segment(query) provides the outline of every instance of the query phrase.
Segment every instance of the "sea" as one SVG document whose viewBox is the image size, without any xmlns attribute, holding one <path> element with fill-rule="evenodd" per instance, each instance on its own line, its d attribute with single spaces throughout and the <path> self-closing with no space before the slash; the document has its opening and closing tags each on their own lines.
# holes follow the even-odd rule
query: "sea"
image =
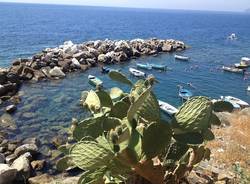
<svg viewBox="0 0 250 184">
<path fill-rule="evenodd" d="M 137 63 L 149 63 L 166 64 L 172 71 L 161 72 L 153 70 L 144 72 L 154 75 L 159 82 L 154 86 L 154 91 L 158 98 L 177 107 L 181 105 L 182 101 L 178 96 L 178 85 L 182 85 L 192 91 L 194 95 L 200 95 L 212 98 L 229 95 L 239 98 L 250 103 L 250 94 L 245 90 L 250 83 L 250 76 L 224 72 L 220 69 L 224 65 L 232 65 L 240 61 L 241 57 L 250 57 L 250 14 L 237 12 L 218 12 L 171 10 L 140 9 L 98 7 L 55 5 L 0 3 L 0 67 L 9 67 L 14 59 L 29 57 L 43 49 L 56 47 L 66 41 L 71 40 L 75 43 L 80 43 L 91 40 L 106 39 L 125 40 L 139 38 L 145 39 L 154 37 L 164 39 L 179 39 L 191 47 L 179 54 L 191 57 L 190 62 L 183 62 L 175 61 L 174 54 L 161 54 L 155 57 L 144 57 L 119 65 L 113 65 L 109 67 L 122 70 L 134 83 L 137 79 L 129 75 L 128 68 L 135 67 Z M 92 89 L 87 80 L 89 74 L 95 75 L 104 81 L 104 85 L 106 89 L 116 86 L 121 87 L 125 92 L 130 89 L 108 79 L 107 75 L 101 74 L 99 68 L 93 68 L 85 72 L 72 73 L 62 80 L 23 84 L 20 94 L 22 100 L 17 110 L 12 116 L 15 121 L 17 129 L 10 131 L 10 136 L 14 138 L 36 137 L 48 144 L 55 135 L 67 132 L 72 118 L 84 119 L 90 114 L 80 106 L 79 100 L 82 91 Z M 235 33 L 239 39 L 233 41 L 226 39 L 231 33 Z M 187 83 L 193 83 L 191 88 Z M 0 111 L 3 115 L 3 110 Z"/>
</svg>

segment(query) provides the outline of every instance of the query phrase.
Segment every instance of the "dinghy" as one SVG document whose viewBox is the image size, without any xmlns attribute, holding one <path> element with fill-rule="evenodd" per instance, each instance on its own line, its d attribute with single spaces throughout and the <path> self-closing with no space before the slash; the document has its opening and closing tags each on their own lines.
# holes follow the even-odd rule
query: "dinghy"
<svg viewBox="0 0 250 184">
<path fill-rule="evenodd" d="M 106 67 L 101 67 L 101 72 L 104 73 L 108 73 L 112 70 L 110 68 Z"/>
<path fill-rule="evenodd" d="M 166 65 L 156 64 L 150 64 L 153 69 L 162 70 L 166 70 L 167 68 L 167 66 Z"/>
<path fill-rule="evenodd" d="M 190 58 L 185 56 L 176 55 L 174 56 L 176 60 L 188 61 Z"/>
<path fill-rule="evenodd" d="M 101 70 L 102 73 L 109 73 L 111 71 L 115 71 L 119 72 L 121 70 L 117 70 L 107 67 L 102 67 Z"/>
<path fill-rule="evenodd" d="M 250 58 L 246 57 L 242 57 L 241 60 L 241 62 L 243 62 L 249 66 L 250 66 Z"/>
<path fill-rule="evenodd" d="M 248 86 L 247 89 L 248 92 L 250 92 L 250 86 Z"/>
<path fill-rule="evenodd" d="M 102 86 L 103 84 L 103 82 L 98 78 L 92 75 L 90 75 L 88 76 L 89 82 L 90 84 L 94 86 Z"/>
<path fill-rule="evenodd" d="M 158 100 L 159 105 L 161 110 L 166 113 L 170 116 L 172 116 L 179 111 L 178 110 L 178 109 L 171 105 L 167 103 L 160 100 Z"/>
<path fill-rule="evenodd" d="M 137 67 L 137 68 L 146 69 L 147 70 L 151 70 L 152 68 L 153 67 L 149 64 L 139 64 L 138 62 Z"/>
<path fill-rule="evenodd" d="M 224 96 L 226 97 L 222 96 L 221 95 L 221 99 L 229 102 L 232 104 L 234 105 L 232 106 L 237 106 L 237 105 L 241 107 L 242 108 L 249 107 L 249 104 L 246 102 L 238 98 L 230 96 Z"/>
<path fill-rule="evenodd" d="M 179 86 L 179 97 L 180 97 L 185 100 L 187 100 L 191 97 L 193 96 L 192 92 L 186 89 L 181 86 Z"/>
<path fill-rule="evenodd" d="M 242 63 L 236 63 L 234 64 L 235 68 L 244 69 L 249 67 L 250 66 L 245 63 L 241 62 Z"/>
<path fill-rule="evenodd" d="M 133 75 L 137 77 L 146 77 L 146 74 L 144 72 L 137 70 L 133 68 L 129 68 L 129 72 Z"/>
<path fill-rule="evenodd" d="M 236 34 L 234 33 L 233 33 L 227 37 L 229 38 L 227 39 L 232 40 L 236 40 L 237 38 Z"/>
<path fill-rule="evenodd" d="M 244 70 L 242 69 L 237 68 L 233 67 L 229 67 L 223 66 L 222 69 L 223 70 L 227 72 L 238 73 L 239 73 L 243 74 Z"/>
</svg>

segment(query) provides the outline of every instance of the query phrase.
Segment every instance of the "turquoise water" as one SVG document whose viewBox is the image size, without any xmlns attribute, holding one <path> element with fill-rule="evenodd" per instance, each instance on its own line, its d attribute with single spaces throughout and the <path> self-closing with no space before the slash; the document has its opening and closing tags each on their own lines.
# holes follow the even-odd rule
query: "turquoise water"
<svg viewBox="0 0 250 184">
<path fill-rule="evenodd" d="M 218 99 L 220 95 L 231 95 L 250 102 L 250 94 L 246 93 L 246 88 L 250 83 L 249 79 L 244 80 L 242 75 L 225 73 L 220 70 L 221 66 L 233 64 L 239 61 L 241 57 L 246 56 L 250 57 L 250 15 L 241 13 L 182 11 L 177 11 L 109 8 L 45 5 L 17 4 L 8 4 L 0 3 L 0 66 L 9 66 L 12 60 L 19 57 L 27 57 L 47 47 L 54 47 L 68 40 L 78 43 L 89 40 L 104 39 L 123 39 L 146 38 L 154 37 L 180 39 L 192 47 L 182 53 L 192 58 L 189 63 L 175 61 L 172 54 L 162 54 L 156 57 L 148 57 L 137 59 L 125 64 L 112 66 L 121 70 L 134 81 L 137 80 L 128 74 L 128 68 L 134 66 L 136 62 L 148 63 L 152 62 L 166 65 L 172 68 L 172 71 L 160 72 L 153 70 L 145 73 L 154 74 L 160 83 L 155 86 L 155 92 L 159 98 L 176 106 L 182 104 L 177 95 L 177 85 L 191 82 L 195 88 L 188 88 L 196 95 L 203 95 Z M 17 112 L 13 115 L 19 129 L 12 134 L 13 137 L 22 137 L 37 136 L 47 141 L 61 130 L 61 127 L 68 127 L 72 117 L 83 118 L 89 114 L 79 106 L 80 91 L 92 89 L 87 82 L 87 74 L 94 74 L 102 79 L 106 88 L 112 87 L 118 84 L 109 80 L 108 76 L 100 73 L 98 68 L 93 68 L 84 73 L 76 73 L 68 75 L 65 79 L 57 81 L 43 82 L 35 84 L 24 84 L 21 90 L 22 96 L 22 101 L 18 106 Z M 234 42 L 226 40 L 227 35 L 234 32 L 240 38 Z"/>
</svg>

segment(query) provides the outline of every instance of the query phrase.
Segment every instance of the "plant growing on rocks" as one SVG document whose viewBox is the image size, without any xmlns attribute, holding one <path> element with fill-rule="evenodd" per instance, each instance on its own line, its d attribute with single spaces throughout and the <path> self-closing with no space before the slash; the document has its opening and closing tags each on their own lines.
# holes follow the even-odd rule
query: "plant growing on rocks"
<svg viewBox="0 0 250 184">
<path fill-rule="evenodd" d="M 77 142 L 72 145 L 63 145 L 59 149 L 67 155 L 58 161 L 57 166 L 58 170 L 65 170 L 74 167 L 78 167 L 84 171 L 79 180 L 79 184 L 126 183 L 130 183 L 134 175 L 139 176 L 147 180 L 152 184 L 175 183 L 182 181 L 195 166 L 204 159 L 209 159 L 210 155 L 210 150 L 205 146 L 206 142 L 215 138 L 211 130 L 212 124 L 219 125 L 220 121 L 215 114 L 213 110 L 220 111 L 224 108 L 222 104 L 214 104 L 206 97 L 196 97 L 192 98 L 182 105 L 171 121 L 169 122 L 162 118 L 158 101 L 152 90 L 155 82 L 154 76 L 150 76 L 144 80 L 139 80 L 134 84 L 125 76 L 118 72 L 113 71 L 109 73 L 111 79 L 122 83 L 131 87 L 130 93 L 125 93 L 120 89 L 116 88 L 111 90 L 110 93 L 99 88 L 95 91 L 91 90 L 82 92 L 81 100 L 81 104 L 91 112 L 92 116 L 79 122 L 75 120 L 72 126 L 72 136 Z"/>
</svg>

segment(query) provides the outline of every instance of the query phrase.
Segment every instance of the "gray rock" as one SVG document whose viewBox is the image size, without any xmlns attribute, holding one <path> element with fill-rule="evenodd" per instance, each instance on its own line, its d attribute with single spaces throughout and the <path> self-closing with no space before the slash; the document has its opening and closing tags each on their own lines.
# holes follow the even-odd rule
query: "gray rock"
<svg viewBox="0 0 250 184">
<path fill-rule="evenodd" d="M 17 145 L 15 144 L 9 143 L 8 146 L 8 150 L 12 152 L 14 152 L 14 151 L 17 147 Z"/>
<path fill-rule="evenodd" d="M 49 74 L 53 77 L 59 77 L 60 78 L 65 77 L 65 73 L 60 69 L 62 68 L 56 67 L 55 67 L 49 71 Z"/>
<path fill-rule="evenodd" d="M 0 164 L 0 184 L 12 184 L 12 183 L 16 178 L 17 174 L 17 170 L 8 166 L 7 164 Z"/>
<path fill-rule="evenodd" d="M 72 61 L 72 63 L 75 67 L 80 68 L 81 66 L 79 62 L 76 58 L 73 58 Z"/>
<path fill-rule="evenodd" d="M 0 153 L 4 153 L 7 149 L 6 147 L 0 147 Z"/>
<path fill-rule="evenodd" d="M 34 170 L 39 171 L 43 169 L 46 163 L 45 160 L 34 160 L 36 161 L 32 161 L 31 164 L 31 165 Z"/>
<path fill-rule="evenodd" d="M 29 159 L 31 155 L 26 153 L 27 154 L 22 155 L 18 158 L 12 163 L 11 167 L 17 170 L 18 171 L 17 180 L 19 181 L 23 181 L 23 179 L 27 180 L 30 176 L 31 174 L 32 168 L 30 164 L 30 160 Z"/>
<path fill-rule="evenodd" d="M 5 159 L 7 164 L 11 164 L 17 157 L 15 154 L 11 154 L 7 156 L 6 159 Z"/>
<path fill-rule="evenodd" d="M 28 179 L 29 184 L 49 184 L 53 182 L 54 181 L 53 177 L 47 174 L 43 174 L 43 175 L 33 177 Z"/>
<path fill-rule="evenodd" d="M 33 155 L 37 154 L 38 153 L 38 149 L 37 145 L 33 144 L 25 144 L 23 145 L 22 145 L 17 148 L 16 149 L 14 153 L 16 156 L 19 156 L 25 153 L 29 152 Z"/>
<path fill-rule="evenodd" d="M 39 147 L 41 143 L 39 139 L 35 137 L 31 138 L 28 138 L 24 140 L 23 139 L 23 144 L 34 144 L 38 147 Z"/>
<path fill-rule="evenodd" d="M 5 157 L 1 152 L 0 155 L 0 164 L 5 163 Z"/>
<path fill-rule="evenodd" d="M 16 111 L 16 106 L 14 105 L 10 105 L 6 107 L 5 111 L 8 113 L 12 113 Z"/>
</svg>

